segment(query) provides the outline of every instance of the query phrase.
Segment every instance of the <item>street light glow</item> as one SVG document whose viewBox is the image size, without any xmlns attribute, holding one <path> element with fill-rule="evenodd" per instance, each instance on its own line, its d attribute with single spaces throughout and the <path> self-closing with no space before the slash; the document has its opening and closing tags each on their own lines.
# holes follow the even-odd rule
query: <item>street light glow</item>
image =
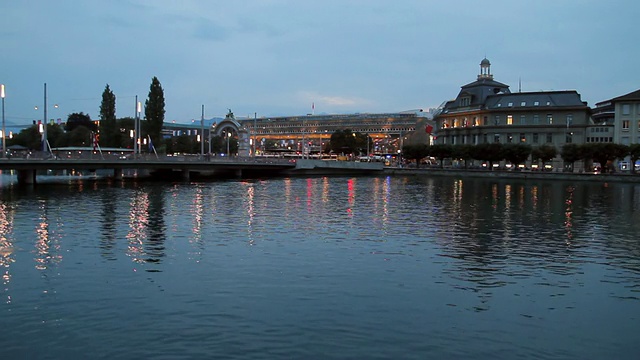
<svg viewBox="0 0 640 360">
<path fill-rule="evenodd" d="M 0 98 L 4 99 L 5 97 L 5 86 L 4 84 L 0 84 Z"/>
</svg>

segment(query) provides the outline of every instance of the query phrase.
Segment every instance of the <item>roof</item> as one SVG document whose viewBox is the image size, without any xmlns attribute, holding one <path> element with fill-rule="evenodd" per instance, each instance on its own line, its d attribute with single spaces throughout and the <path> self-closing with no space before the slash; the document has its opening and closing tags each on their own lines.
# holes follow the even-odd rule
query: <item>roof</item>
<svg viewBox="0 0 640 360">
<path fill-rule="evenodd" d="M 494 95 L 488 97 L 485 104 L 487 108 L 507 108 L 511 107 L 515 108 L 528 107 L 586 107 L 587 105 L 581 99 L 580 95 L 574 90 L 568 90 L 565 91 L 531 92 L 524 92 L 504 94 Z"/>
<path fill-rule="evenodd" d="M 596 103 L 596 107 L 602 106 L 603 105 L 607 105 L 607 103 L 612 103 L 622 101 L 640 101 L 640 90 L 637 90 L 608 100 L 606 100 Z"/>
</svg>

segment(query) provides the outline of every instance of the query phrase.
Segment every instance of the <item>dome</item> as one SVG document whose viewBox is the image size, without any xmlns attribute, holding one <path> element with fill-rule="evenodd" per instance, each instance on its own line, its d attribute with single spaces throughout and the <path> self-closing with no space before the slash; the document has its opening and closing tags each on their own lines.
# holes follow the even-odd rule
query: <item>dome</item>
<svg viewBox="0 0 640 360">
<path fill-rule="evenodd" d="M 491 65 L 489 60 L 485 57 L 481 62 L 480 64 L 481 66 L 484 65 Z"/>
</svg>

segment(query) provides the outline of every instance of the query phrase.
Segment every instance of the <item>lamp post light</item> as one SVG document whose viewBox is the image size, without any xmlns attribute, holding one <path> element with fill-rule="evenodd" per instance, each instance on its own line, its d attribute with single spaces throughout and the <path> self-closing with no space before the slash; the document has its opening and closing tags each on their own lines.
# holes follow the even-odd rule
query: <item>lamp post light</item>
<svg viewBox="0 0 640 360">
<path fill-rule="evenodd" d="M 4 84 L 0 84 L 0 94 L 2 105 L 2 152 L 3 150 L 2 157 L 6 157 L 7 152 L 6 147 L 6 139 L 5 118 L 5 86 Z"/>
<path fill-rule="evenodd" d="M 230 143 L 229 145 L 230 141 L 231 133 L 230 131 L 228 132 L 227 133 L 227 156 L 230 156 Z"/>
<path fill-rule="evenodd" d="M 44 104 L 43 131 L 42 136 L 43 148 L 43 152 L 47 153 L 48 149 L 47 128 L 47 87 L 45 82 L 44 85 Z"/>
<path fill-rule="evenodd" d="M 256 143 L 257 137 L 257 125 L 256 127 L 257 119 L 257 112 L 254 112 L 254 116 L 253 139 L 253 155 L 255 159 L 257 147 L 257 141 Z"/>
<path fill-rule="evenodd" d="M 204 160 L 204 113 L 205 107 L 203 103 L 202 107 L 201 120 L 201 135 L 200 137 L 202 141 L 201 142 L 201 160 Z"/>
</svg>

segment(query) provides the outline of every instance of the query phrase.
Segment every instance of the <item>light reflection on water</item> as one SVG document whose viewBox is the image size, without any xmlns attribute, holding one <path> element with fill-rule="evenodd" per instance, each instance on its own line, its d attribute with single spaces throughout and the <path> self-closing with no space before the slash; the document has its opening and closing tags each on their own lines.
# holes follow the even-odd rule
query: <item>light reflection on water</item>
<svg viewBox="0 0 640 360">
<path fill-rule="evenodd" d="M 102 182 L 65 182 L 32 188 L 4 187 L 0 204 L 0 267 L 3 279 L 1 314 L 8 335 L 0 340 L 1 358 L 140 357 L 195 358 L 537 358 L 633 358 L 640 350 L 640 239 L 640 187 L 627 184 L 578 183 L 441 178 L 387 177 L 330 178 L 321 177 L 181 184 L 138 184 Z"/>
</svg>

